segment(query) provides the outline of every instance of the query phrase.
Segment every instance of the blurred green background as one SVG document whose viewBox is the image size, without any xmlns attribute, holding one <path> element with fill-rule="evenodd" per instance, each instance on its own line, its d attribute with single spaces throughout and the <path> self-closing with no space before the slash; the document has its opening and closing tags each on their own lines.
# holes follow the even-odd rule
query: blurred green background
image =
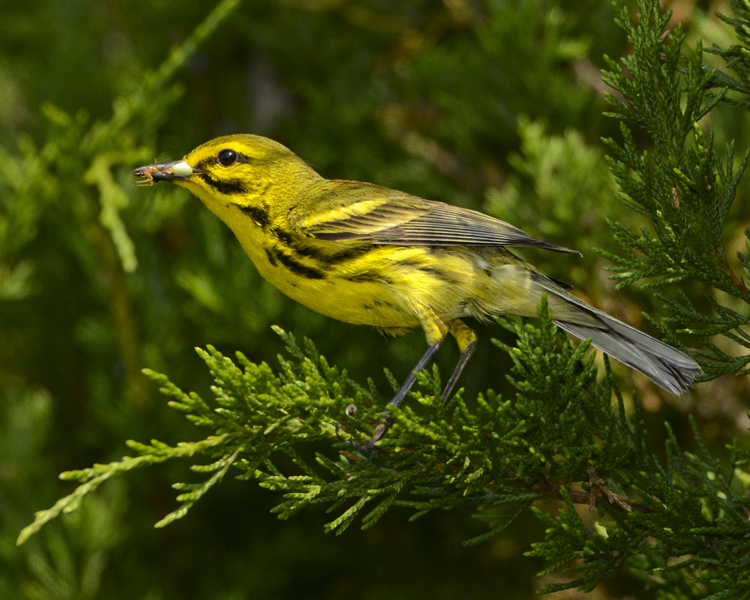
<svg viewBox="0 0 750 600">
<path fill-rule="evenodd" d="M 176 506 L 170 482 L 189 480 L 183 464 L 168 464 L 107 484 L 95 498 L 18 549 L 14 543 L 19 530 L 73 487 L 57 480 L 58 473 L 122 457 L 126 439 L 176 441 L 200 436 L 139 372 L 145 366 L 167 373 L 182 388 L 210 397 L 210 377 L 192 348 L 212 344 L 228 355 L 237 350 L 275 367 L 282 345 L 270 325 L 312 338 L 325 356 L 361 382 L 372 376 L 387 401 L 386 366 L 401 379 L 425 349 L 421 331 L 390 342 L 374 331 L 332 321 L 291 302 L 261 279 L 227 228 L 184 191 L 170 186 L 134 187 L 133 167 L 176 158 L 217 135 L 246 132 L 269 136 L 285 144 L 326 177 L 367 181 L 494 214 L 536 236 L 583 251 L 583 258 L 529 250 L 521 253 L 551 276 L 568 281 L 589 301 L 648 332 L 640 311 L 665 315 L 652 296 L 633 288 L 616 293 L 592 247 L 617 251 L 604 218 L 640 224 L 618 201 L 599 137 L 619 135 L 616 121 L 601 116 L 606 107 L 600 75 L 604 54 L 618 58 L 629 48 L 605 0 L 247 0 L 219 25 L 167 82 L 155 74 L 174 46 L 183 43 L 216 5 L 196 0 L 0 1 L 0 25 L 0 599 L 10 599 L 471 598 L 531 598 L 543 584 L 563 576 L 535 577 L 545 565 L 521 555 L 542 535 L 542 525 L 529 513 L 494 541 L 466 549 L 460 542 L 484 530 L 466 514 L 432 514 L 410 525 L 406 512 L 395 508 L 371 531 L 348 530 L 341 538 L 324 535 L 325 512 L 310 510 L 285 523 L 268 513 L 278 498 L 252 484 L 227 479 L 182 520 L 158 531 L 152 525 Z M 746 431 L 747 382 L 727 377 L 681 399 L 662 394 L 643 378 L 617 366 L 626 390 L 637 389 L 656 426 L 669 418 L 687 446 L 686 412 L 696 412 L 708 441 L 716 447 Z M 508 335 L 498 327 L 481 327 L 480 348 L 461 381 L 469 397 L 489 387 L 508 394 L 502 373 L 511 363 L 488 339 Z M 685 0 L 671 5 L 696 39 L 728 46 L 732 32 L 712 15 L 727 5 Z M 730 134 L 747 148 L 748 120 L 736 111 L 720 110 L 711 115 L 719 144 Z M 744 185 L 725 232 L 730 256 L 748 222 Z M 642 587 L 624 574 L 592 594 L 596 598 L 642 597 Z M 445 376 L 456 362 L 457 350 L 448 343 L 436 360 Z"/>
</svg>

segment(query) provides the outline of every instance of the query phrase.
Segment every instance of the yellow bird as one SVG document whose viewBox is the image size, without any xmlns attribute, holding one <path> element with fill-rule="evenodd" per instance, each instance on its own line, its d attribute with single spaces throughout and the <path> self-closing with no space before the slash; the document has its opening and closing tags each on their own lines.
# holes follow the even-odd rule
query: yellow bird
<svg viewBox="0 0 750 600">
<path fill-rule="evenodd" d="M 323 178 L 286 147 L 270 139 L 253 135 L 231 135 L 215 139 L 195 149 L 181 160 L 139 167 L 134 174 L 145 178 L 144 185 L 165 179 L 188 189 L 229 226 L 262 276 L 286 295 L 317 312 L 348 323 L 373 326 L 395 336 L 419 325 L 425 332 L 428 348 L 389 404 L 399 406 L 415 380 L 414 373 L 422 370 L 450 333 L 458 343 L 461 356 L 441 396 L 445 403 L 477 345 L 477 334 L 460 319 L 468 317 L 486 320 L 488 316 L 508 313 L 534 317 L 544 293 L 557 326 L 580 339 L 591 338 L 593 345 L 675 394 L 683 393 L 702 370 L 691 357 L 601 312 L 572 295 L 566 285 L 547 277 L 510 252 L 507 247 L 527 246 L 562 252 L 575 251 L 532 238 L 514 226 L 478 212 L 424 199 L 373 184 Z M 358 448 L 372 449 L 391 424 L 387 415 L 370 441 Z"/>
</svg>

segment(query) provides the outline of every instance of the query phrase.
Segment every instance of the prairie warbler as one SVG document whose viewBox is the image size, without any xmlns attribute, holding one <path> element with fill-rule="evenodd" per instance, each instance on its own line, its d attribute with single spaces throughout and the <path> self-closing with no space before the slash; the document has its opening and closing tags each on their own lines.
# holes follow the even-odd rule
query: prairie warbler
<svg viewBox="0 0 750 600">
<path fill-rule="evenodd" d="M 429 347 L 389 404 L 399 406 L 415 380 L 414 373 L 422 370 L 450 333 L 458 343 L 461 356 L 441 396 L 445 403 L 477 345 L 477 335 L 461 319 L 466 316 L 484 320 L 490 315 L 507 313 L 534 317 L 544 293 L 558 327 L 581 339 L 591 338 L 593 345 L 675 394 L 683 393 L 701 371 L 697 363 L 689 356 L 613 318 L 574 297 L 566 285 L 545 276 L 507 250 L 513 246 L 529 246 L 560 252 L 574 251 L 533 238 L 509 224 L 474 211 L 424 199 L 372 184 L 323 178 L 287 148 L 267 138 L 251 135 L 233 135 L 218 138 L 198 147 L 181 160 L 139 167 L 134 173 L 145 178 L 144 185 L 165 179 L 188 189 L 229 226 L 262 276 L 285 294 L 313 310 L 348 323 L 373 326 L 395 336 L 414 326 L 422 326 Z M 370 449 L 386 433 L 391 421 L 389 412 L 369 442 L 359 448 Z"/>
</svg>

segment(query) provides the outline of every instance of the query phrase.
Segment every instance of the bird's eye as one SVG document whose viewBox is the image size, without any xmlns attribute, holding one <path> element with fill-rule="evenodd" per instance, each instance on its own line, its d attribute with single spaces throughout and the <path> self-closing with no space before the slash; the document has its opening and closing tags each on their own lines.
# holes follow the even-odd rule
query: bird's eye
<svg viewBox="0 0 750 600">
<path fill-rule="evenodd" d="M 221 151 L 218 155 L 218 159 L 221 165 L 227 167 L 233 165 L 238 159 L 238 155 L 234 150 L 226 149 Z"/>
</svg>

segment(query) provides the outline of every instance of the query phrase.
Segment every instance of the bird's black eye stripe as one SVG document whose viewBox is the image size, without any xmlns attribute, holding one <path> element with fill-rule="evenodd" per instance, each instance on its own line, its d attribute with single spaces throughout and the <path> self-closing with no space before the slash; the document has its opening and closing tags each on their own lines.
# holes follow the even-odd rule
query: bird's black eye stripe
<svg viewBox="0 0 750 600">
<path fill-rule="evenodd" d="M 218 160 L 221 165 L 225 167 L 229 167 L 237 162 L 239 158 L 239 154 L 233 150 L 229 149 L 224 149 L 218 153 Z"/>
</svg>

